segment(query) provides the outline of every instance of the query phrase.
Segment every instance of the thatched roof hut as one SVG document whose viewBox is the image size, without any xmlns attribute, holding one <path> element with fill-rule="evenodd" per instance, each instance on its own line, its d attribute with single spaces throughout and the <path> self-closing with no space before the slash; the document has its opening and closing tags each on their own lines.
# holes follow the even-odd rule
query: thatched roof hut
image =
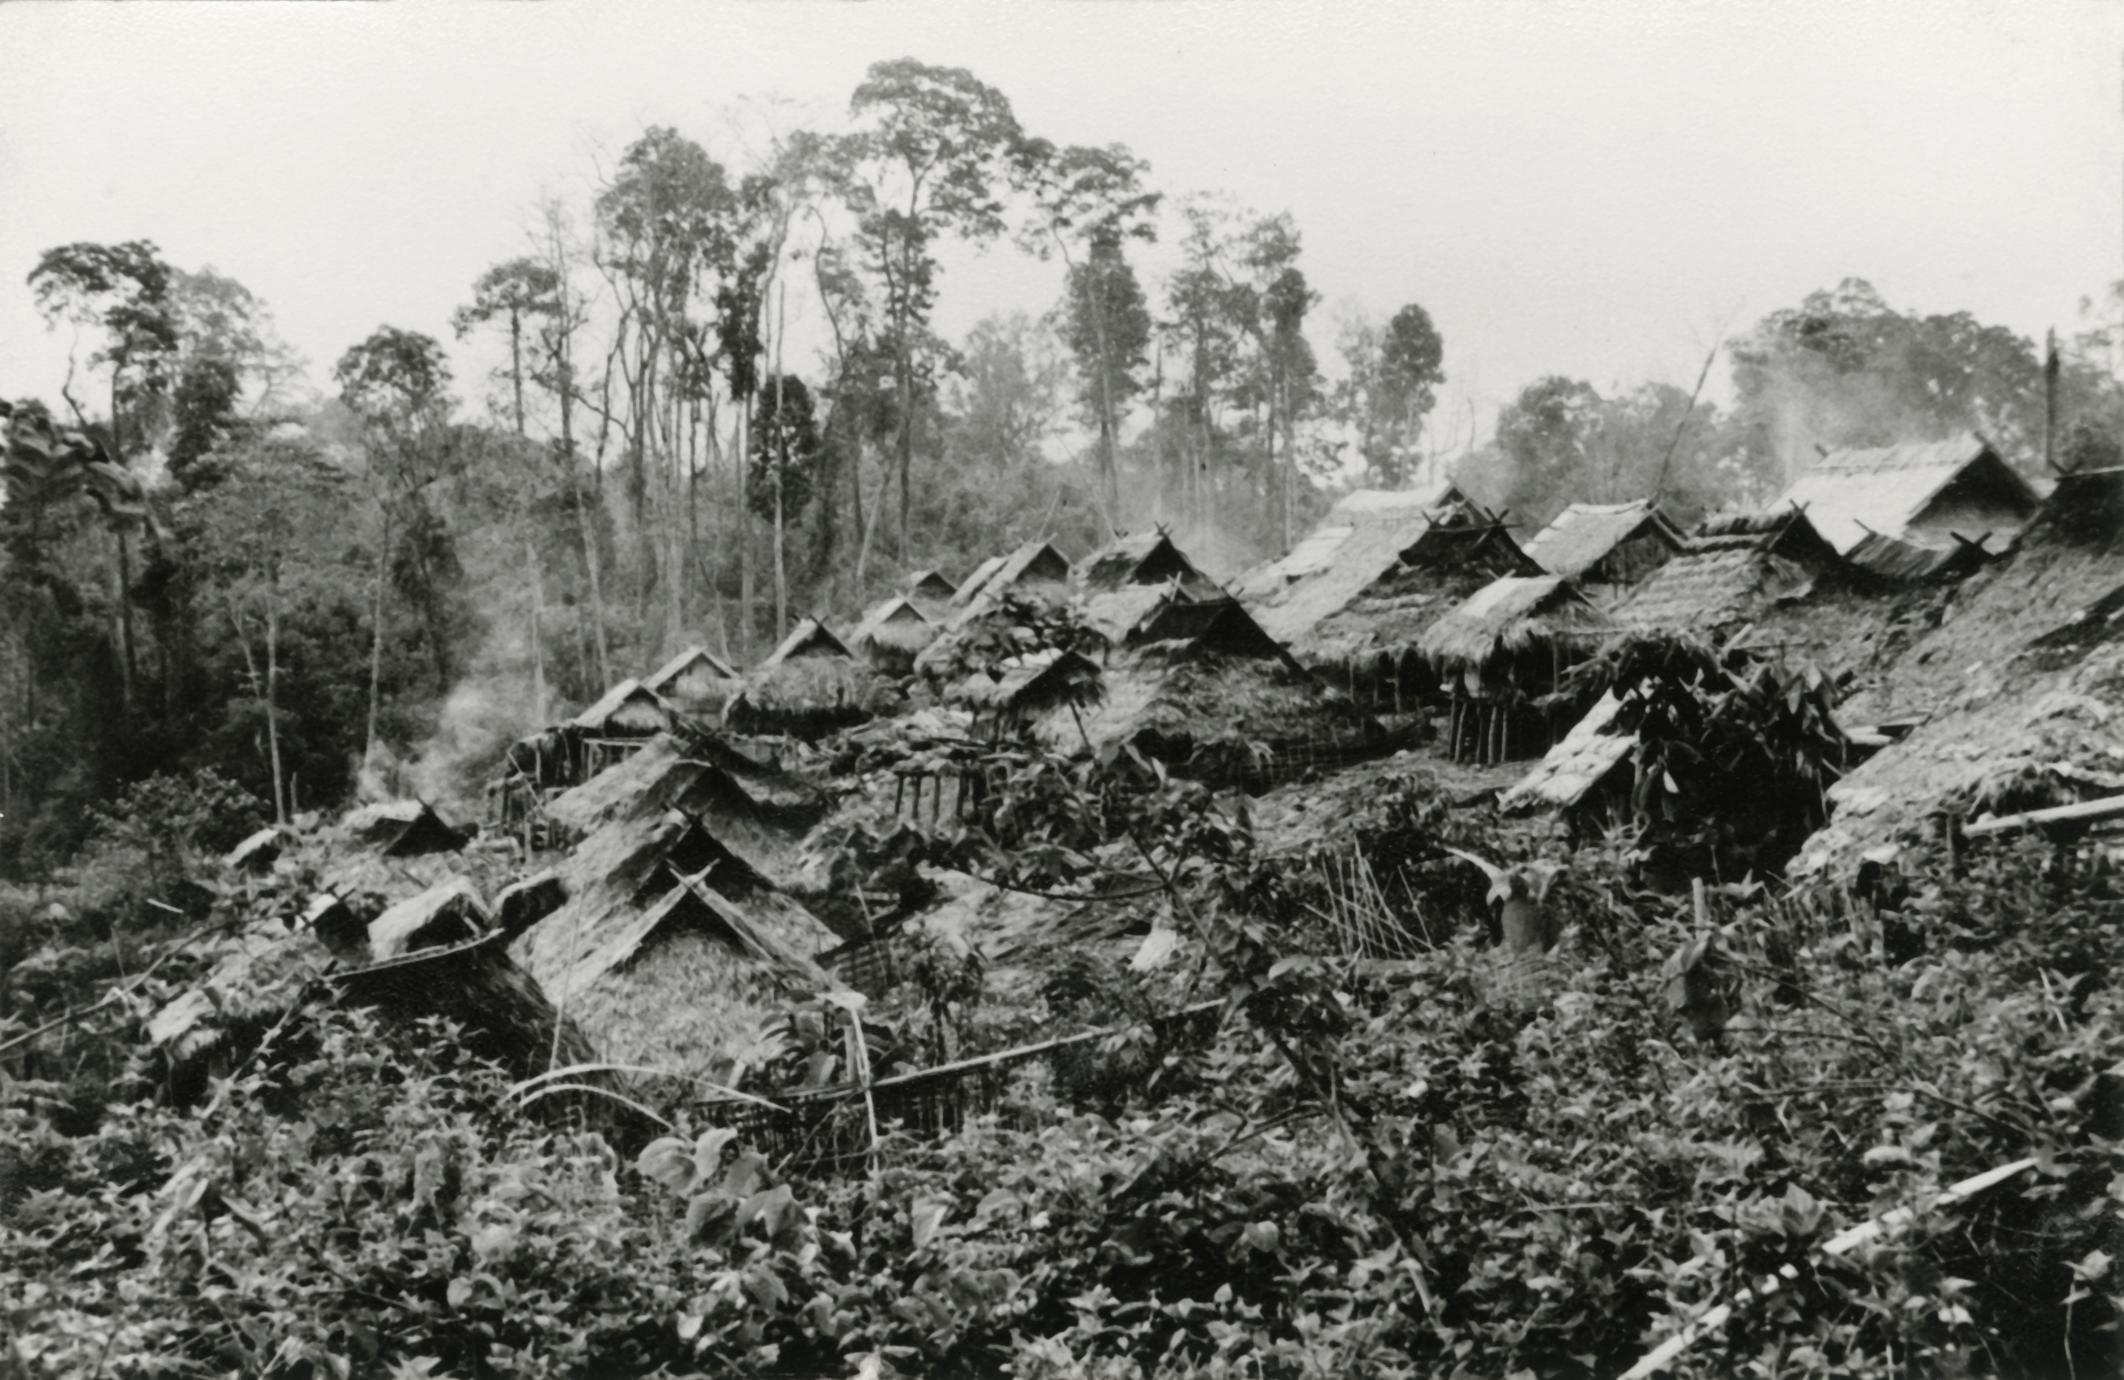
<svg viewBox="0 0 2124 1380">
<path fill-rule="evenodd" d="M 1098 664 L 1080 653 L 1053 648 L 1021 657 L 995 674 L 973 673 L 951 690 L 952 700 L 971 709 L 995 733 L 1034 720 L 1062 706 L 1095 704 L 1099 698 L 1102 672 Z"/>
<path fill-rule="evenodd" d="M 1525 545 L 1526 554 L 1546 572 L 1578 581 L 1581 586 L 1626 586 L 1635 584 L 1682 549 L 1685 538 L 1650 499 L 1614 504 L 1571 504 Z"/>
<path fill-rule="evenodd" d="M 696 645 L 683 650 L 665 663 L 643 681 L 645 688 L 668 704 L 698 713 L 716 711 L 734 694 L 742 679 L 740 673 L 726 661 L 703 647 Z"/>
<path fill-rule="evenodd" d="M 953 621 L 963 621 L 967 610 L 984 600 L 992 600 L 1007 592 L 1058 596 L 1071 577 L 1072 563 L 1049 542 L 1037 540 L 1025 543 L 1007 555 L 985 559 L 954 594 L 952 602 L 958 612 Z"/>
<path fill-rule="evenodd" d="M 894 698 L 889 688 L 819 619 L 807 617 L 791 630 L 780 645 L 746 677 L 742 687 L 725 708 L 724 725 L 740 733 L 815 737 L 862 722 L 890 705 Z"/>
<path fill-rule="evenodd" d="M 1077 570 L 1080 587 L 1088 593 L 1105 593 L 1131 586 L 1179 586 L 1193 592 L 1208 593 L 1217 591 L 1216 583 L 1203 574 L 1172 540 L 1167 530 L 1162 525 L 1149 531 L 1122 535 L 1089 557 Z"/>
<path fill-rule="evenodd" d="M 425 801 L 416 799 L 372 803 L 355 809 L 340 820 L 339 833 L 351 842 L 386 858 L 401 859 L 461 850 L 472 836 L 471 831 L 457 829 L 445 822 Z"/>
<path fill-rule="evenodd" d="M 567 902 L 516 936 L 509 949 L 557 1008 L 579 1024 L 602 1057 L 629 1063 L 699 1069 L 736 1054 L 795 996 L 831 985 L 811 957 L 836 943 L 833 933 L 799 904 L 778 892 L 692 821 L 673 813 L 656 818 L 615 820 L 584 840 L 561 867 Z"/>
<path fill-rule="evenodd" d="M 1155 585 L 1132 584 L 1109 590 L 1090 593 L 1077 602 L 1075 612 L 1081 624 L 1101 637 L 1110 645 L 1119 645 L 1127 641 L 1148 620 L 1169 603 L 1188 600 L 1189 596 L 1179 584 Z"/>
<path fill-rule="evenodd" d="M 573 718 L 568 726 L 593 738 L 644 738 L 669 729 L 675 721 L 674 711 L 662 696 L 630 676 L 610 688 L 596 701 Z"/>
<path fill-rule="evenodd" d="M 918 570 L 909 577 L 906 593 L 925 613 L 932 613 L 950 604 L 958 592 L 958 586 L 935 569 Z"/>
<path fill-rule="evenodd" d="M 1418 638 L 1417 649 L 1445 683 L 1458 682 L 1468 693 L 1480 696 L 1514 696 L 1551 691 L 1563 668 L 1575 663 L 1615 631 L 1615 625 L 1565 578 L 1553 576 L 1507 576 L 1491 582 L 1441 616 Z M 1530 678 L 1522 673 L 1534 662 L 1541 673 Z"/>
<path fill-rule="evenodd" d="M 2030 485 L 1983 437 L 1968 433 L 1947 440 L 1828 452 L 1792 483 L 1777 505 L 1804 508 L 1818 531 L 1839 553 L 1848 553 L 1870 533 L 1946 546 L 1957 536 L 1970 541 L 2011 538 L 2036 512 L 2040 500 Z"/>
<path fill-rule="evenodd" d="M 1402 553 L 1434 528 L 1482 525 L 1490 518 L 1450 483 L 1405 493 L 1359 490 L 1339 500 L 1320 524 L 1287 554 L 1243 575 L 1235 591 L 1275 637 L 1288 643 L 1343 606 L 1397 564 Z"/>
<path fill-rule="evenodd" d="M 850 635 L 848 642 L 854 650 L 867 656 L 880 669 L 892 674 L 905 674 L 911 670 L 915 658 L 938 634 L 937 624 L 921 610 L 917 602 L 908 596 L 891 596 L 874 606 Z"/>
<path fill-rule="evenodd" d="M 1129 742 L 1182 775 L 1257 789 L 1307 770 L 1339 765 L 1379 751 L 1387 737 L 1377 722 L 1315 679 L 1232 598 L 1167 602 L 1119 648 L 1109 652 L 1097 704 L 1048 710 L 1034 725 L 1038 735 L 1062 751 Z"/>
<path fill-rule="evenodd" d="M 1935 829 L 1937 815 L 2040 808 L 2124 788 L 2124 616 L 2124 524 L 2085 525 L 2084 514 L 2105 492 L 2098 480 L 2063 498 L 2065 483 L 2021 536 L 2011 555 L 1986 567 L 1954 591 L 1935 627 L 1922 632 L 1879 680 L 1839 708 L 1839 716 L 1858 722 L 1922 719 L 1908 736 L 1885 748 L 1830 789 L 1833 816 L 1802 853 L 1799 870 L 1844 864 L 1868 849 Z"/>
<path fill-rule="evenodd" d="M 1433 525 L 1393 553 L 1393 558 L 1362 584 L 1340 578 L 1316 581 L 1296 603 L 1336 602 L 1336 606 L 1313 619 L 1291 645 L 1308 665 L 1333 669 L 1349 680 L 1374 678 L 1390 668 L 1398 684 L 1402 664 L 1415 658 L 1416 643 L 1431 624 L 1461 601 L 1498 578 L 1543 574 L 1500 524 L 1488 521 L 1479 525 Z M 1291 621 L 1287 615 L 1281 624 L 1264 617 L 1264 627 L 1277 636 Z"/>
<path fill-rule="evenodd" d="M 1477 591 L 1431 624 L 1418 639 L 1417 651 L 1452 696 L 1453 708 L 1448 724 L 1447 748 L 1455 760 L 1506 761 L 1530 748 L 1545 752 L 1566 719 L 1563 707 L 1544 701 L 1562 686 L 1564 673 L 1615 631 L 1615 625 L 1568 581 L 1557 576 L 1503 577 Z"/>
<path fill-rule="evenodd" d="M 1722 515 L 1708 520 L 1690 537 L 1681 553 L 1652 573 L 1610 610 L 1618 623 L 1631 628 L 1716 636 L 1752 619 L 1776 602 L 1806 597 L 1821 579 L 1831 584 L 1849 575 L 1851 569 L 1815 529 L 1803 511 L 1788 507 L 1778 511 Z"/>
<path fill-rule="evenodd" d="M 369 957 L 376 961 L 397 958 L 414 950 L 468 942 L 491 929 L 487 908 L 470 882 L 461 876 L 456 876 L 388 908 L 367 926 Z"/>
<path fill-rule="evenodd" d="M 549 802 L 545 812 L 563 840 L 581 839 L 611 821 L 648 819 L 675 810 L 700 822 L 725 847 L 760 874 L 786 877 L 804 832 L 823 817 L 828 805 L 822 793 L 786 773 L 759 764 L 705 735 L 681 740 L 666 734 L 650 741 L 637 753 Z"/>
</svg>

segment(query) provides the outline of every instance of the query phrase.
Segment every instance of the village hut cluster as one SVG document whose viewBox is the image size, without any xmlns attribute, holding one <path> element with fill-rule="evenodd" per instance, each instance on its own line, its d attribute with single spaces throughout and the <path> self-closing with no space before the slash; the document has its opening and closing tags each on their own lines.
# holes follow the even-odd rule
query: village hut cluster
<svg viewBox="0 0 2124 1380">
<path fill-rule="evenodd" d="M 1772 505 L 1681 529 L 1652 501 L 1572 506 L 1527 539 L 1456 486 L 1348 494 L 1289 552 L 1231 580 L 1212 578 L 1161 527 L 1127 534 L 1077 560 L 1045 540 L 994 555 L 959 582 L 925 570 L 848 625 L 808 616 L 750 669 L 699 645 L 616 685 L 577 715 L 512 744 L 497 767 L 479 828 L 416 801 L 367 806 L 312 837 L 265 830 L 228 859 L 241 884 L 275 896 L 272 919 L 237 939 L 208 983 L 158 1017 L 155 1037 L 178 1060 L 196 1058 L 313 982 L 335 982 L 405 1012 L 445 1014 L 485 1031 L 500 1054 L 527 1071 L 590 1058 L 735 1082 L 773 1046 L 765 1034 L 792 1005 L 877 984 L 895 934 L 938 934 L 1005 970 L 1043 933 L 1077 943 L 1141 942 L 1129 912 L 1007 895 L 965 876 L 932 876 L 933 914 L 889 914 L 893 900 L 836 890 L 806 841 L 855 810 L 936 824 L 988 799 L 995 749 L 1014 743 L 1110 758 L 1123 750 L 1240 799 L 1403 755 L 1427 757 L 1519 809 L 1595 826 L 1628 818 L 1632 749 L 1613 696 L 1582 690 L 1574 669 L 1620 638 L 1668 633 L 1820 671 L 1858 766 L 1832 788 L 1833 814 L 1798 863 L 1814 868 L 1877 853 L 1913 831 L 2059 825 L 2083 832 L 2124 815 L 2123 471 L 2066 476 L 2042 495 L 1980 437 L 1952 441 L 1827 454 Z"/>
</svg>

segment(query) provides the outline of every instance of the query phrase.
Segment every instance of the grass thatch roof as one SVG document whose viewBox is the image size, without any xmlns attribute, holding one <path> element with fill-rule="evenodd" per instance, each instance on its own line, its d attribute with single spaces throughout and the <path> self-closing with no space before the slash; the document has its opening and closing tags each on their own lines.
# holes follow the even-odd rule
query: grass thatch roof
<svg viewBox="0 0 2124 1380">
<path fill-rule="evenodd" d="M 404 859 L 462 849 L 473 834 L 449 825 L 426 802 L 415 799 L 372 803 L 355 809 L 342 818 L 337 831 L 343 841 L 389 858 Z"/>
<path fill-rule="evenodd" d="M 1279 755 L 1309 748 L 1320 754 L 1351 751 L 1384 738 L 1379 724 L 1292 662 L 1189 651 L 1186 644 L 1166 642 L 1131 650 L 1109 662 L 1102 681 L 1103 698 L 1091 707 L 1050 712 L 1036 723 L 1036 734 L 1063 752 L 1084 746 L 1085 737 L 1094 751 L 1130 741 L 1181 771 L 1203 752 L 1237 753 L 1256 743 Z"/>
<path fill-rule="evenodd" d="M 224 867 L 238 870 L 262 870 L 269 867 L 281 854 L 284 841 L 282 831 L 277 825 L 269 825 L 248 836 L 235 845 L 223 858 Z"/>
<path fill-rule="evenodd" d="M 1616 630 L 1614 624 L 1563 577 L 1551 576 L 1507 576 L 1491 582 L 1442 615 L 1418 638 L 1417 651 L 1443 676 L 1459 675 L 1479 683 L 1499 658 L 1511 658 L 1527 650 L 1544 649 L 1563 659 L 1575 660 Z"/>
<path fill-rule="evenodd" d="M 1311 665 L 1355 666 L 1412 653 L 1425 629 L 1466 597 L 1501 576 L 1542 574 L 1502 527 L 1494 524 L 1432 527 L 1394 554 L 1396 558 L 1293 641 L 1294 650 Z M 1339 578 L 1317 582 L 1314 588 L 1324 600 L 1339 596 L 1343 586 Z M 1282 636 L 1279 625 L 1264 615 L 1262 623 L 1273 635 Z"/>
<path fill-rule="evenodd" d="M 740 673 L 728 662 L 697 644 L 675 655 L 643 681 L 645 688 L 670 703 L 682 704 L 697 710 L 711 710 L 721 706 L 735 690 L 741 678 Z"/>
<path fill-rule="evenodd" d="M 1170 643 L 1195 652 L 1293 664 L 1289 652 L 1276 642 L 1238 600 L 1227 596 L 1195 600 L 1169 599 L 1154 607 L 1122 640 L 1131 647 Z"/>
<path fill-rule="evenodd" d="M 1402 491 L 1358 489 L 1345 494 L 1331 506 L 1323 525 L 1363 525 L 1375 523 L 1398 525 L 1456 510 L 1470 519 L 1485 516 L 1460 488 L 1448 479 Z"/>
<path fill-rule="evenodd" d="M 2124 527 L 2093 531 L 2080 524 L 2077 504 L 2052 505 L 2024 531 L 2014 552 L 1955 588 L 1937 627 L 1921 634 L 1876 685 L 1839 710 L 1839 716 L 1859 723 L 1926 713 L 1910 736 L 1883 749 L 1831 789 L 1832 819 L 1803 850 L 1798 870 L 1842 864 L 1869 848 L 1930 829 L 1936 812 L 2011 811 L 2124 788 L 2124 620 L 2107 614 L 2124 603 Z"/>
<path fill-rule="evenodd" d="M 1174 543 L 1162 526 L 1149 531 L 1122 535 L 1087 559 L 1077 570 L 1082 589 L 1093 592 L 1109 592 L 1136 585 L 1159 586 L 1177 583 L 1187 589 L 1212 590 L 1215 586 Z"/>
<path fill-rule="evenodd" d="M 1878 580 L 1902 584 L 1955 582 L 1973 573 L 1996 555 L 1981 541 L 1953 540 L 1943 545 L 1928 545 L 1871 531 L 1845 554 L 1852 567 Z"/>
<path fill-rule="evenodd" d="M 1339 500 L 1319 526 L 1287 554 L 1244 575 L 1235 590 L 1277 640 L 1291 643 L 1343 608 L 1400 562 L 1402 556 L 1435 529 L 1488 525 L 1491 519 L 1450 483 L 1402 493 L 1359 489 Z"/>
<path fill-rule="evenodd" d="M 1805 594 L 1815 579 L 1810 571 L 1744 540 L 1700 548 L 1695 544 L 1653 573 L 1612 609 L 1613 620 L 1625 627 L 1647 630 L 1712 634 L 1755 617 L 1775 600 Z"/>
<path fill-rule="evenodd" d="M 2009 537 L 2035 512 L 2039 500 L 2029 485 L 1982 437 L 1969 433 L 1948 440 L 1829 452 L 1794 481 L 1777 505 L 1802 507 L 1823 537 L 1841 553 L 1849 553 L 1869 532 L 1899 538 L 1923 531 L 1942 541 L 1952 534 L 1979 541 L 1990 535 Z"/>
<path fill-rule="evenodd" d="M 1685 541 L 1681 533 L 1649 499 L 1624 504 L 1571 504 L 1525 545 L 1526 554 L 1550 574 L 1576 579 L 1595 572 L 1609 556 L 1627 543 L 1644 539 L 1678 552 Z"/>
<path fill-rule="evenodd" d="M 890 596 L 872 608 L 849 636 L 848 642 L 853 649 L 871 654 L 872 658 L 891 662 L 902 669 L 938 635 L 938 627 L 908 596 Z"/>
<path fill-rule="evenodd" d="M 1051 649 L 1017 658 L 1014 664 L 1001 668 L 1001 675 L 971 674 L 951 691 L 953 700 L 976 710 L 991 713 L 1039 713 L 1064 704 L 1083 705 L 1097 701 L 1102 670 L 1094 661 L 1074 651 Z"/>
<path fill-rule="evenodd" d="M 853 660 L 853 653 L 847 644 L 817 617 L 806 617 L 797 623 L 757 669 L 763 670 L 797 660 L 809 658 L 833 658 Z"/>
<path fill-rule="evenodd" d="M 572 719 L 568 727 L 595 736 L 644 736 L 670 728 L 675 720 L 672 708 L 662 697 L 630 676 L 610 688 L 595 702 Z"/>
<path fill-rule="evenodd" d="M 805 655 L 763 665 L 750 674 L 723 712 L 726 727 L 741 733 L 817 736 L 859 723 L 890 709 L 898 702 L 892 687 L 868 666 L 838 655 Z"/>
<path fill-rule="evenodd" d="M 1090 594 L 1079 601 L 1076 610 L 1079 621 L 1102 637 L 1111 645 L 1122 644 L 1149 618 L 1170 601 L 1188 597 L 1178 584 L 1154 585 L 1135 584 Z"/>
<path fill-rule="evenodd" d="M 994 555 L 983 559 L 958 587 L 950 599 L 953 608 L 962 608 L 973 602 L 1008 558 L 1004 555 Z"/>
<path fill-rule="evenodd" d="M 487 907 L 471 884 L 461 876 L 454 876 L 434 887 L 394 904 L 369 924 L 367 931 L 369 956 L 378 961 L 395 958 L 417 949 L 460 943 L 476 938 L 490 927 Z"/>
<path fill-rule="evenodd" d="M 958 587 L 949 579 L 937 571 L 924 569 L 916 572 L 909 577 L 906 594 L 920 605 L 932 606 L 949 603 L 958 591 Z"/>
<path fill-rule="evenodd" d="M 1613 694 L 1604 694 L 1526 776 L 1504 793 L 1500 803 L 1507 807 L 1529 803 L 1566 809 L 1579 803 L 1613 772 L 1624 764 L 1636 744 L 1635 735 L 1615 731 L 1614 722 L 1622 706 Z"/>
</svg>

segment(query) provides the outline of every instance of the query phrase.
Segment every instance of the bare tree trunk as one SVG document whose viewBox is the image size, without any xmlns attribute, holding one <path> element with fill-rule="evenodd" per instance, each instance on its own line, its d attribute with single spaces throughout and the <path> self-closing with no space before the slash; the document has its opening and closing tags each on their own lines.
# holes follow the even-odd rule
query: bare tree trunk
<svg viewBox="0 0 2124 1380">
<path fill-rule="evenodd" d="M 773 546 L 775 594 L 775 638 L 778 646 L 787 633 L 787 585 L 785 555 L 786 517 L 784 505 L 784 483 L 788 458 L 788 419 L 785 408 L 782 354 L 783 335 L 786 324 L 786 283 L 777 284 L 779 291 L 775 344 L 775 398 L 777 409 L 777 447 L 772 474 L 775 502 Z"/>
<path fill-rule="evenodd" d="M 273 776 L 276 823 L 285 826 L 288 822 L 286 783 L 277 725 L 278 636 L 280 596 L 276 571 L 269 585 L 266 646 L 267 664 L 265 683 L 266 720 L 270 765 Z"/>
<path fill-rule="evenodd" d="M 543 649 L 543 580 L 534 543 L 527 535 L 525 542 L 526 571 L 531 597 L 531 608 L 529 632 L 531 658 L 533 719 L 539 723 L 545 723 L 547 701 Z"/>
<path fill-rule="evenodd" d="M 227 596 L 228 610 L 232 625 L 236 633 L 253 693 L 266 707 L 269 770 L 272 776 L 276 823 L 284 825 L 287 821 L 283 792 L 281 764 L 274 707 L 273 679 L 277 677 L 277 588 L 269 605 L 268 638 L 269 669 L 265 675 L 261 675 L 248 633 L 233 595 Z"/>
<path fill-rule="evenodd" d="M 384 629 L 384 599 L 389 562 L 391 523 L 390 506 L 387 499 L 381 503 L 381 538 L 372 598 L 372 640 L 369 693 L 364 758 L 365 763 L 372 759 L 378 746 L 381 670 Z"/>
<path fill-rule="evenodd" d="M 739 401 L 735 424 L 736 442 L 734 456 L 736 539 L 739 568 L 739 646 L 741 655 L 749 662 L 752 654 L 754 633 L 755 586 L 750 535 L 750 508 L 747 491 L 746 472 L 749 461 L 750 424 L 752 400 L 749 394 Z"/>
</svg>

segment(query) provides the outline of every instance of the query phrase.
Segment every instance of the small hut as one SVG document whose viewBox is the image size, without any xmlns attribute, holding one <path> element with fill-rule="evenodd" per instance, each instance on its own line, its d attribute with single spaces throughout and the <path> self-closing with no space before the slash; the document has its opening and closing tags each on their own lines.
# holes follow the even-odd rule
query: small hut
<svg viewBox="0 0 2124 1380">
<path fill-rule="evenodd" d="M 641 682 L 631 677 L 618 683 L 566 725 L 570 746 L 575 755 L 573 779 L 582 781 L 629 754 L 650 738 L 673 727 L 679 718 L 671 705 Z"/>
<path fill-rule="evenodd" d="M 915 572 L 909 579 L 906 594 L 925 615 L 936 616 L 951 605 L 958 591 L 958 586 L 937 571 L 926 569 Z"/>
<path fill-rule="evenodd" d="M 1415 647 L 1453 697 L 1445 745 L 1455 762 L 1501 763 L 1535 750 L 1544 753 L 1555 739 L 1560 710 L 1541 701 L 1557 692 L 1565 673 L 1615 631 L 1615 625 L 1568 581 L 1557 575 L 1508 576 L 1479 588 L 1424 630 Z"/>
<path fill-rule="evenodd" d="M 869 719 L 891 700 L 888 689 L 865 664 L 858 661 L 846 643 L 815 617 L 804 618 L 748 677 L 726 707 L 723 722 L 733 732 L 755 735 L 815 738 Z"/>
<path fill-rule="evenodd" d="M 891 596 L 872 608 L 848 639 L 851 648 L 867 657 L 879 671 L 896 676 L 904 676 L 912 671 L 914 659 L 937 635 L 938 627 L 911 596 Z"/>
<path fill-rule="evenodd" d="M 1650 499 L 1626 503 L 1570 505 L 1525 545 L 1526 554 L 1547 573 L 1573 580 L 1597 603 L 1612 601 L 1684 548 L 1685 538 Z"/>
<path fill-rule="evenodd" d="M 1024 656 L 992 673 L 974 673 L 953 689 L 950 698 L 974 711 L 976 730 L 993 742 L 1034 722 L 1047 713 L 1069 705 L 1086 706 L 1097 702 L 1102 669 L 1095 661 L 1075 651 L 1050 649 Z"/>
<path fill-rule="evenodd" d="M 992 599 L 1006 592 L 1051 596 L 1058 594 L 1071 578 L 1072 563 L 1048 541 L 1036 540 L 1023 544 L 1006 556 L 985 561 L 954 595 L 954 604 L 962 610 L 985 598 Z"/>
<path fill-rule="evenodd" d="M 480 937 L 492 928 L 486 907 L 471 883 L 461 876 L 454 877 L 389 907 L 366 927 L 369 956 L 372 961 L 394 959 L 420 949 L 465 943 Z"/>
<path fill-rule="evenodd" d="M 1818 531 L 1840 553 L 1848 553 L 1871 533 L 1938 546 L 1949 545 L 1957 537 L 1970 541 L 2009 540 L 2035 513 L 2041 500 L 2030 485 L 1981 435 L 1967 433 L 1949 440 L 1827 452 L 1792 483 L 1777 505 L 1803 508 Z"/>
<path fill-rule="evenodd" d="M 425 801 L 415 799 L 373 803 L 356 809 L 343 818 L 338 829 L 351 842 L 376 855 L 391 859 L 408 859 L 433 854 L 460 851 L 471 838 L 471 831 L 454 828 L 442 819 Z"/>
<path fill-rule="evenodd" d="M 711 715 L 720 710 L 737 688 L 743 678 L 727 661 L 697 645 L 678 653 L 643 681 L 645 688 L 676 710 L 696 716 Z"/>
<path fill-rule="evenodd" d="M 1622 704 L 1613 694 L 1603 694 L 1525 777 L 1503 794 L 1499 803 L 1507 809 L 1524 806 L 1549 808 L 1562 812 L 1577 832 L 1584 832 L 1584 825 L 1626 822 L 1630 814 L 1630 774 L 1627 766 L 1638 739 L 1616 728 Z"/>
<path fill-rule="evenodd" d="M 1092 555 L 1076 570 L 1080 587 L 1088 594 L 1106 593 L 1134 586 L 1177 586 L 1197 595 L 1217 594 L 1218 588 L 1173 542 L 1167 529 L 1161 525 L 1149 531 L 1123 535 Z"/>
<path fill-rule="evenodd" d="M 1955 584 L 1977 571 L 1996 555 L 1980 540 L 1954 539 L 1943 545 L 1932 545 L 1870 531 L 1844 555 L 1852 567 L 1879 582 L 1890 585 Z"/>
</svg>

